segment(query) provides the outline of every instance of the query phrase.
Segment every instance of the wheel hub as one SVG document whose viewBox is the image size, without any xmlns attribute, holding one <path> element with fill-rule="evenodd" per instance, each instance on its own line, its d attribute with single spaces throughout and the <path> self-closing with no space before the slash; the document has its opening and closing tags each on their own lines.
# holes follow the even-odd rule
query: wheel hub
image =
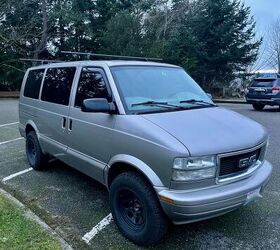
<svg viewBox="0 0 280 250">
<path fill-rule="evenodd" d="M 142 229 L 145 223 L 145 212 L 141 202 L 139 198 L 132 192 L 128 190 L 122 190 L 119 195 L 119 207 L 122 217 L 125 222 L 136 230 L 138 230 Z"/>
</svg>

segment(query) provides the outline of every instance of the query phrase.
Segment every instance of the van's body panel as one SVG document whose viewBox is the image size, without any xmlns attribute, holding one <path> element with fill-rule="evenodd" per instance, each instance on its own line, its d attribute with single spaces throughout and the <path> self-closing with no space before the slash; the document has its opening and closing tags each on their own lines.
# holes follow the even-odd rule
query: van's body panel
<svg viewBox="0 0 280 250">
<path fill-rule="evenodd" d="M 213 155 L 223 153 L 236 151 L 252 147 L 263 142 L 267 139 L 267 132 L 261 125 L 237 113 L 217 106 L 217 108 L 188 110 L 184 111 L 143 115 L 148 120 L 171 134 L 186 146 L 191 156 L 196 156 Z M 239 144 L 241 140 L 243 144 Z"/>
<path fill-rule="evenodd" d="M 267 136 L 266 130 L 259 124 L 234 112 L 218 107 L 201 108 L 197 109 L 149 114 L 127 115 L 124 105 L 111 71 L 112 67 L 121 66 L 154 66 L 179 68 L 178 66 L 167 64 L 149 62 L 127 61 L 82 61 L 78 62 L 57 63 L 35 67 L 28 70 L 24 78 L 20 96 L 19 111 L 19 130 L 22 136 L 26 136 L 26 129 L 32 127 L 36 133 L 43 152 L 53 156 L 102 183 L 109 188 L 108 178 L 111 168 L 119 164 L 127 164 L 142 173 L 149 181 L 154 188 L 159 198 L 164 197 L 174 201 L 170 203 L 161 200 L 161 205 L 168 216 L 174 223 L 179 224 L 195 221 L 219 215 L 245 205 L 248 193 L 255 189 L 264 187 L 268 181 L 272 170 L 271 165 L 267 162 L 258 162 L 254 169 L 243 174 L 242 178 L 219 184 L 218 170 L 215 177 L 201 181 L 179 182 L 172 180 L 173 163 L 175 158 L 185 158 L 197 156 L 218 155 L 226 153 L 233 153 L 261 145 L 261 152 L 265 151 Z M 116 106 L 117 114 L 82 112 L 81 108 L 75 106 L 75 98 L 81 73 L 84 68 L 93 68 L 100 71 L 112 96 L 112 100 Z M 76 71 L 73 81 L 68 105 L 56 104 L 41 100 L 44 79 L 48 68 L 57 68 L 59 67 L 75 67 Z M 24 96 L 24 89 L 29 71 L 38 69 L 45 69 L 43 80 L 38 99 L 32 99 Z"/>
</svg>

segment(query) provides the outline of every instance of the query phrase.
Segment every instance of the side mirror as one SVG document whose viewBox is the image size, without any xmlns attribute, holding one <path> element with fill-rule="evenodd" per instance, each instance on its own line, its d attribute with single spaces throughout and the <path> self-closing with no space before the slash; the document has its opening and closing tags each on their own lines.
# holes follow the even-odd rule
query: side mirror
<svg viewBox="0 0 280 250">
<path fill-rule="evenodd" d="M 95 98 L 91 99 L 88 99 L 84 100 L 82 104 L 81 109 L 84 112 L 92 112 L 107 113 L 112 114 L 116 113 L 116 108 L 114 104 L 115 103 L 109 103 L 107 99 L 103 98 Z"/>
<path fill-rule="evenodd" d="M 208 93 L 207 92 L 208 97 L 212 100 L 213 100 L 213 98 L 212 94 Z"/>
</svg>

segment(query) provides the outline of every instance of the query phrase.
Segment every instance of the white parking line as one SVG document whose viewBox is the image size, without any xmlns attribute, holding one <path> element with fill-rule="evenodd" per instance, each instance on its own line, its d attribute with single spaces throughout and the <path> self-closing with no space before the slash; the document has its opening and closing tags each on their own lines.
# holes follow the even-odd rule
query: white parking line
<svg viewBox="0 0 280 250">
<path fill-rule="evenodd" d="M 5 124 L 0 125 L 0 129 L 2 127 L 14 125 L 19 124 L 19 122 L 15 122 L 11 123 Z"/>
<path fill-rule="evenodd" d="M 82 237 L 82 238 L 87 244 L 102 230 L 108 225 L 112 222 L 113 218 L 111 212 L 110 214 L 100 221 L 96 226 L 92 228 L 93 229 Z"/>
<path fill-rule="evenodd" d="M 20 140 L 24 139 L 24 137 L 20 137 L 12 140 L 1 142 L 0 141 L 0 145 L 2 145 L 6 144 Z"/>
<path fill-rule="evenodd" d="M 22 171 L 15 173 L 6 177 L 1 180 L 4 182 L 5 182 L 14 178 L 21 175 L 31 171 L 33 170 L 33 168 L 29 168 L 27 169 L 26 169 Z"/>
</svg>

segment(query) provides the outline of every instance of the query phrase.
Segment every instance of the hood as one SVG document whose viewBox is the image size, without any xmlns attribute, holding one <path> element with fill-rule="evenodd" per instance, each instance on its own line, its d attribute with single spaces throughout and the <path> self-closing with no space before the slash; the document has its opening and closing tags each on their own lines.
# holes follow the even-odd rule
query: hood
<svg viewBox="0 0 280 250">
<path fill-rule="evenodd" d="M 235 151 L 250 148 L 255 146 L 267 139 L 267 133 L 263 126 L 256 122 L 235 112 L 219 107 L 214 107 L 210 108 L 195 109 L 175 112 L 169 112 L 143 115 L 141 116 L 158 126 L 173 136 L 183 144 L 189 151 L 191 156 L 200 156 L 212 154 L 217 154 Z"/>
</svg>

